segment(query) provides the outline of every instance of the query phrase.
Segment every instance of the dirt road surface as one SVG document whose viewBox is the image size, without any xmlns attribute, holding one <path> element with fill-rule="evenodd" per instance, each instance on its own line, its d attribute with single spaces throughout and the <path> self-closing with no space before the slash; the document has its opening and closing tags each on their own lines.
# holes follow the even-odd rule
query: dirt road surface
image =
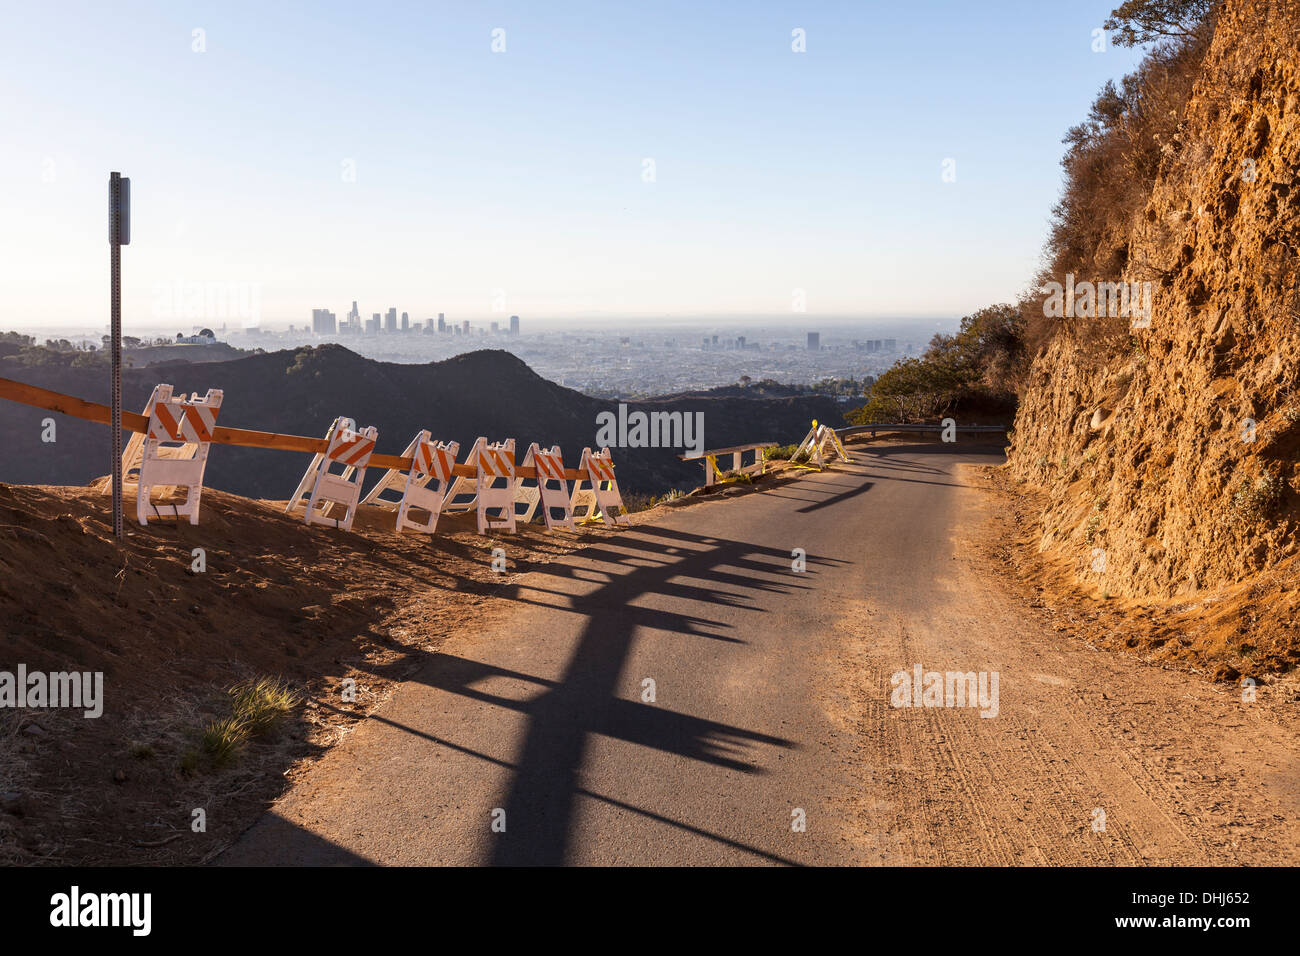
<svg viewBox="0 0 1300 956">
<path fill-rule="evenodd" d="M 226 864 L 736 864 L 1102 865 L 1295 863 L 1300 856 L 1300 743 L 1259 704 L 1244 704 L 1236 689 L 1104 651 L 1047 627 L 975 559 L 971 543 L 992 504 L 971 464 L 996 464 L 1002 455 L 968 445 L 851 446 L 853 464 L 741 497 L 683 508 L 524 575 L 507 576 L 479 628 L 451 636 L 379 711 L 346 738 L 217 861 Z M 991 706 L 891 706 L 892 674 L 925 671 L 997 674 L 996 716 Z M 795 549 L 806 551 L 806 572 L 793 570 Z"/>
</svg>

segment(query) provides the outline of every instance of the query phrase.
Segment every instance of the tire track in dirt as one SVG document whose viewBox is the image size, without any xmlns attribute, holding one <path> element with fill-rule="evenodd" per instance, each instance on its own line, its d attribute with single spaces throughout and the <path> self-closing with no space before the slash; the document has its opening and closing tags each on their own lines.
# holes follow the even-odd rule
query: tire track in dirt
<svg viewBox="0 0 1300 956">
<path fill-rule="evenodd" d="M 1237 705 L 1232 694 L 1184 674 L 1092 648 L 1029 612 L 977 559 L 971 539 L 988 516 L 988 500 L 971 482 L 956 493 L 948 548 L 936 548 L 932 536 L 920 553 L 874 554 L 864 598 L 840 601 L 835 627 L 846 636 L 835 662 L 841 722 L 857 735 L 857 756 L 866 770 L 855 816 L 857 831 L 896 827 L 896 838 L 875 836 L 870 849 L 881 862 L 941 865 L 1109 865 L 1276 863 L 1297 858 L 1297 788 L 1284 775 L 1300 761 L 1300 748 L 1282 727 Z M 1000 677 L 999 714 L 987 719 L 971 707 L 892 708 L 891 675 L 918 665 L 926 671 L 997 672 Z M 905 514 L 878 534 L 880 541 L 905 542 L 908 537 Z"/>
</svg>

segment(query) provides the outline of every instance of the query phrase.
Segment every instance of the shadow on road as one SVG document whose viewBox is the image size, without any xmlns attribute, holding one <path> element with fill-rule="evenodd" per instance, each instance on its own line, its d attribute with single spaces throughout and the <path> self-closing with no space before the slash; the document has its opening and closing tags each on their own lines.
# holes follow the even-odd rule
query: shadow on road
<svg viewBox="0 0 1300 956">
<path fill-rule="evenodd" d="M 525 581 L 503 587 L 502 597 L 570 611 L 585 618 L 577 646 L 558 681 L 442 653 L 432 653 L 414 679 L 444 691 L 529 715 L 528 725 L 503 804 L 509 824 L 506 832 L 495 835 L 491 863 L 509 865 L 553 865 L 565 862 L 576 798 L 587 796 L 776 861 L 791 862 L 587 790 L 580 785 L 580 771 L 590 735 L 598 734 L 747 774 L 762 774 L 759 748 L 796 748 L 790 740 L 619 697 L 623 670 L 639 628 L 739 643 L 740 639 L 718 632 L 731 625 L 683 613 L 635 606 L 639 596 L 652 594 L 731 607 L 749 607 L 752 592 L 786 593 L 806 587 L 792 571 L 790 553 L 753 544 L 644 525 L 575 554 L 613 566 L 607 571 L 566 562 L 549 565 Z M 524 699 L 496 694 L 477 686 L 499 677 L 535 686 L 537 695 Z M 598 584 L 578 594 L 540 586 L 543 576 Z M 411 728 L 399 728 L 484 760 L 492 758 Z M 808 572 L 844 561 L 808 554 Z M 531 601 L 527 592 L 550 594 L 565 604 Z M 409 667 L 410 657 L 392 667 Z M 605 579 L 596 583 L 582 573 Z M 394 725 L 382 716 L 370 717 Z"/>
</svg>

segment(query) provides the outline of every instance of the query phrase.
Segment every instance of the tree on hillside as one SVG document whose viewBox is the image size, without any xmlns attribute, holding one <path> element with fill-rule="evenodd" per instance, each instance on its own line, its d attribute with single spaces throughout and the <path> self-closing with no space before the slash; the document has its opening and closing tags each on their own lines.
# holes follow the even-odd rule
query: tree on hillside
<svg viewBox="0 0 1300 956">
<path fill-rule="evenodd" d="M 1014 380 L 1024 353 L 1023 343 L 1025 324 L 1020 307 L 1004 303 L 986 307 L 962 319 L 959 331 L 954 335 L 935 334 L 923 358 L 938 366 L 958 390 L 967 393 L 983 389 L 992 393 L 1011 393 L 1015 388 Z"/>
<path fill-rule="evenodd" d="M 1188 39 L 1195 36 L 1208 21 L 1209 15 L 1216 4 L 1216 0 L 1125 0 L 1104 23 L 1104 28 L 1113 33 L 1114 42 L 1119 46 L 1134 47 L 1152 42 Z"/>
<path fill-rule="evenodd" d="M 948 410 L 958 393 L 957 381 L 942 364 L 923 358 L 906 358 L 899 361 L 877 379 L 871 389 L 870 401 L 857 412 L 848 417 L 855 423 L 893 421 L 903 423 L 919 421 L 934 417 Z"/>
<path fill-rule="evenodd" d="M 997 303 L 962 318 L 959 330 L 953 335 L 935 334 L 923 356 L 899 361 L 869 386 L 869 402 L 859 410 L 845 416 L 854 424 L 889 421 L 909 422 L 935 418 L 968 404 L 975 407 L 1014 405 L 1017 381 L 1023 369 L 1025 323 L 1020 306 Z"/>
</svg>

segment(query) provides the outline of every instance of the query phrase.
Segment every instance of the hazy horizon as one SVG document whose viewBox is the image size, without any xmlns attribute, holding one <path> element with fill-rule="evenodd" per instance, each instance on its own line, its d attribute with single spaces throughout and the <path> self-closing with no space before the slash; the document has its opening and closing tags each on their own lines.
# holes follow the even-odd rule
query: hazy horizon
<svg viewBox="0 0 1300 956">
<path fill-rule="evenodd" d="M 892 329 L 914 332 L 945 326 L 955 328 L 961 317 L 944 315 L 912 316 L 854 316 L 778 314 L 768 315 L 698 315 L 666 316 L 592 313 L 588 315 L 539 317 L 522 316 L 524 334 L 553 331 L 616 333 L 621 330 L 644 332 L 716 328 L 806 331 L 858 329 L 882 331 Z M 123 331 L 125 335 L 189 333 L 201 325 L 220 329 L 222 320 L 160 319 L 153 316 L 134 317 L 123 314 Z M 109 332 L 107 316 L 103 322 L 70 321 L 66 323 L 0 322 L 0 332 L 14 332 L 38 337 L 73 334 L 90 335 Z M 291 326 L 300 331 L 309 326 L 309 317 L 278 321 L 262 319 L 259 329 L 270 332 L 285 332 Z M 475 329 L 485 327 L 492 322 L 504 323 L 501 314 L 489 313 L 481 315 L 446 315 L 448 323 L 468 320 Z M 239 321 L 227 319 L 228 332 L 241 332 L 245 329 Z M 327 340 L 347 344 L 348 339 L 330 335 Z M 419 323 L 432 316 L 419 314 Z M 411 323 L 416 324 L 417 314 L 411 314 Z M 363 318 L 369 317 L 371 313 L 361 309 Z"/>
</svg>

